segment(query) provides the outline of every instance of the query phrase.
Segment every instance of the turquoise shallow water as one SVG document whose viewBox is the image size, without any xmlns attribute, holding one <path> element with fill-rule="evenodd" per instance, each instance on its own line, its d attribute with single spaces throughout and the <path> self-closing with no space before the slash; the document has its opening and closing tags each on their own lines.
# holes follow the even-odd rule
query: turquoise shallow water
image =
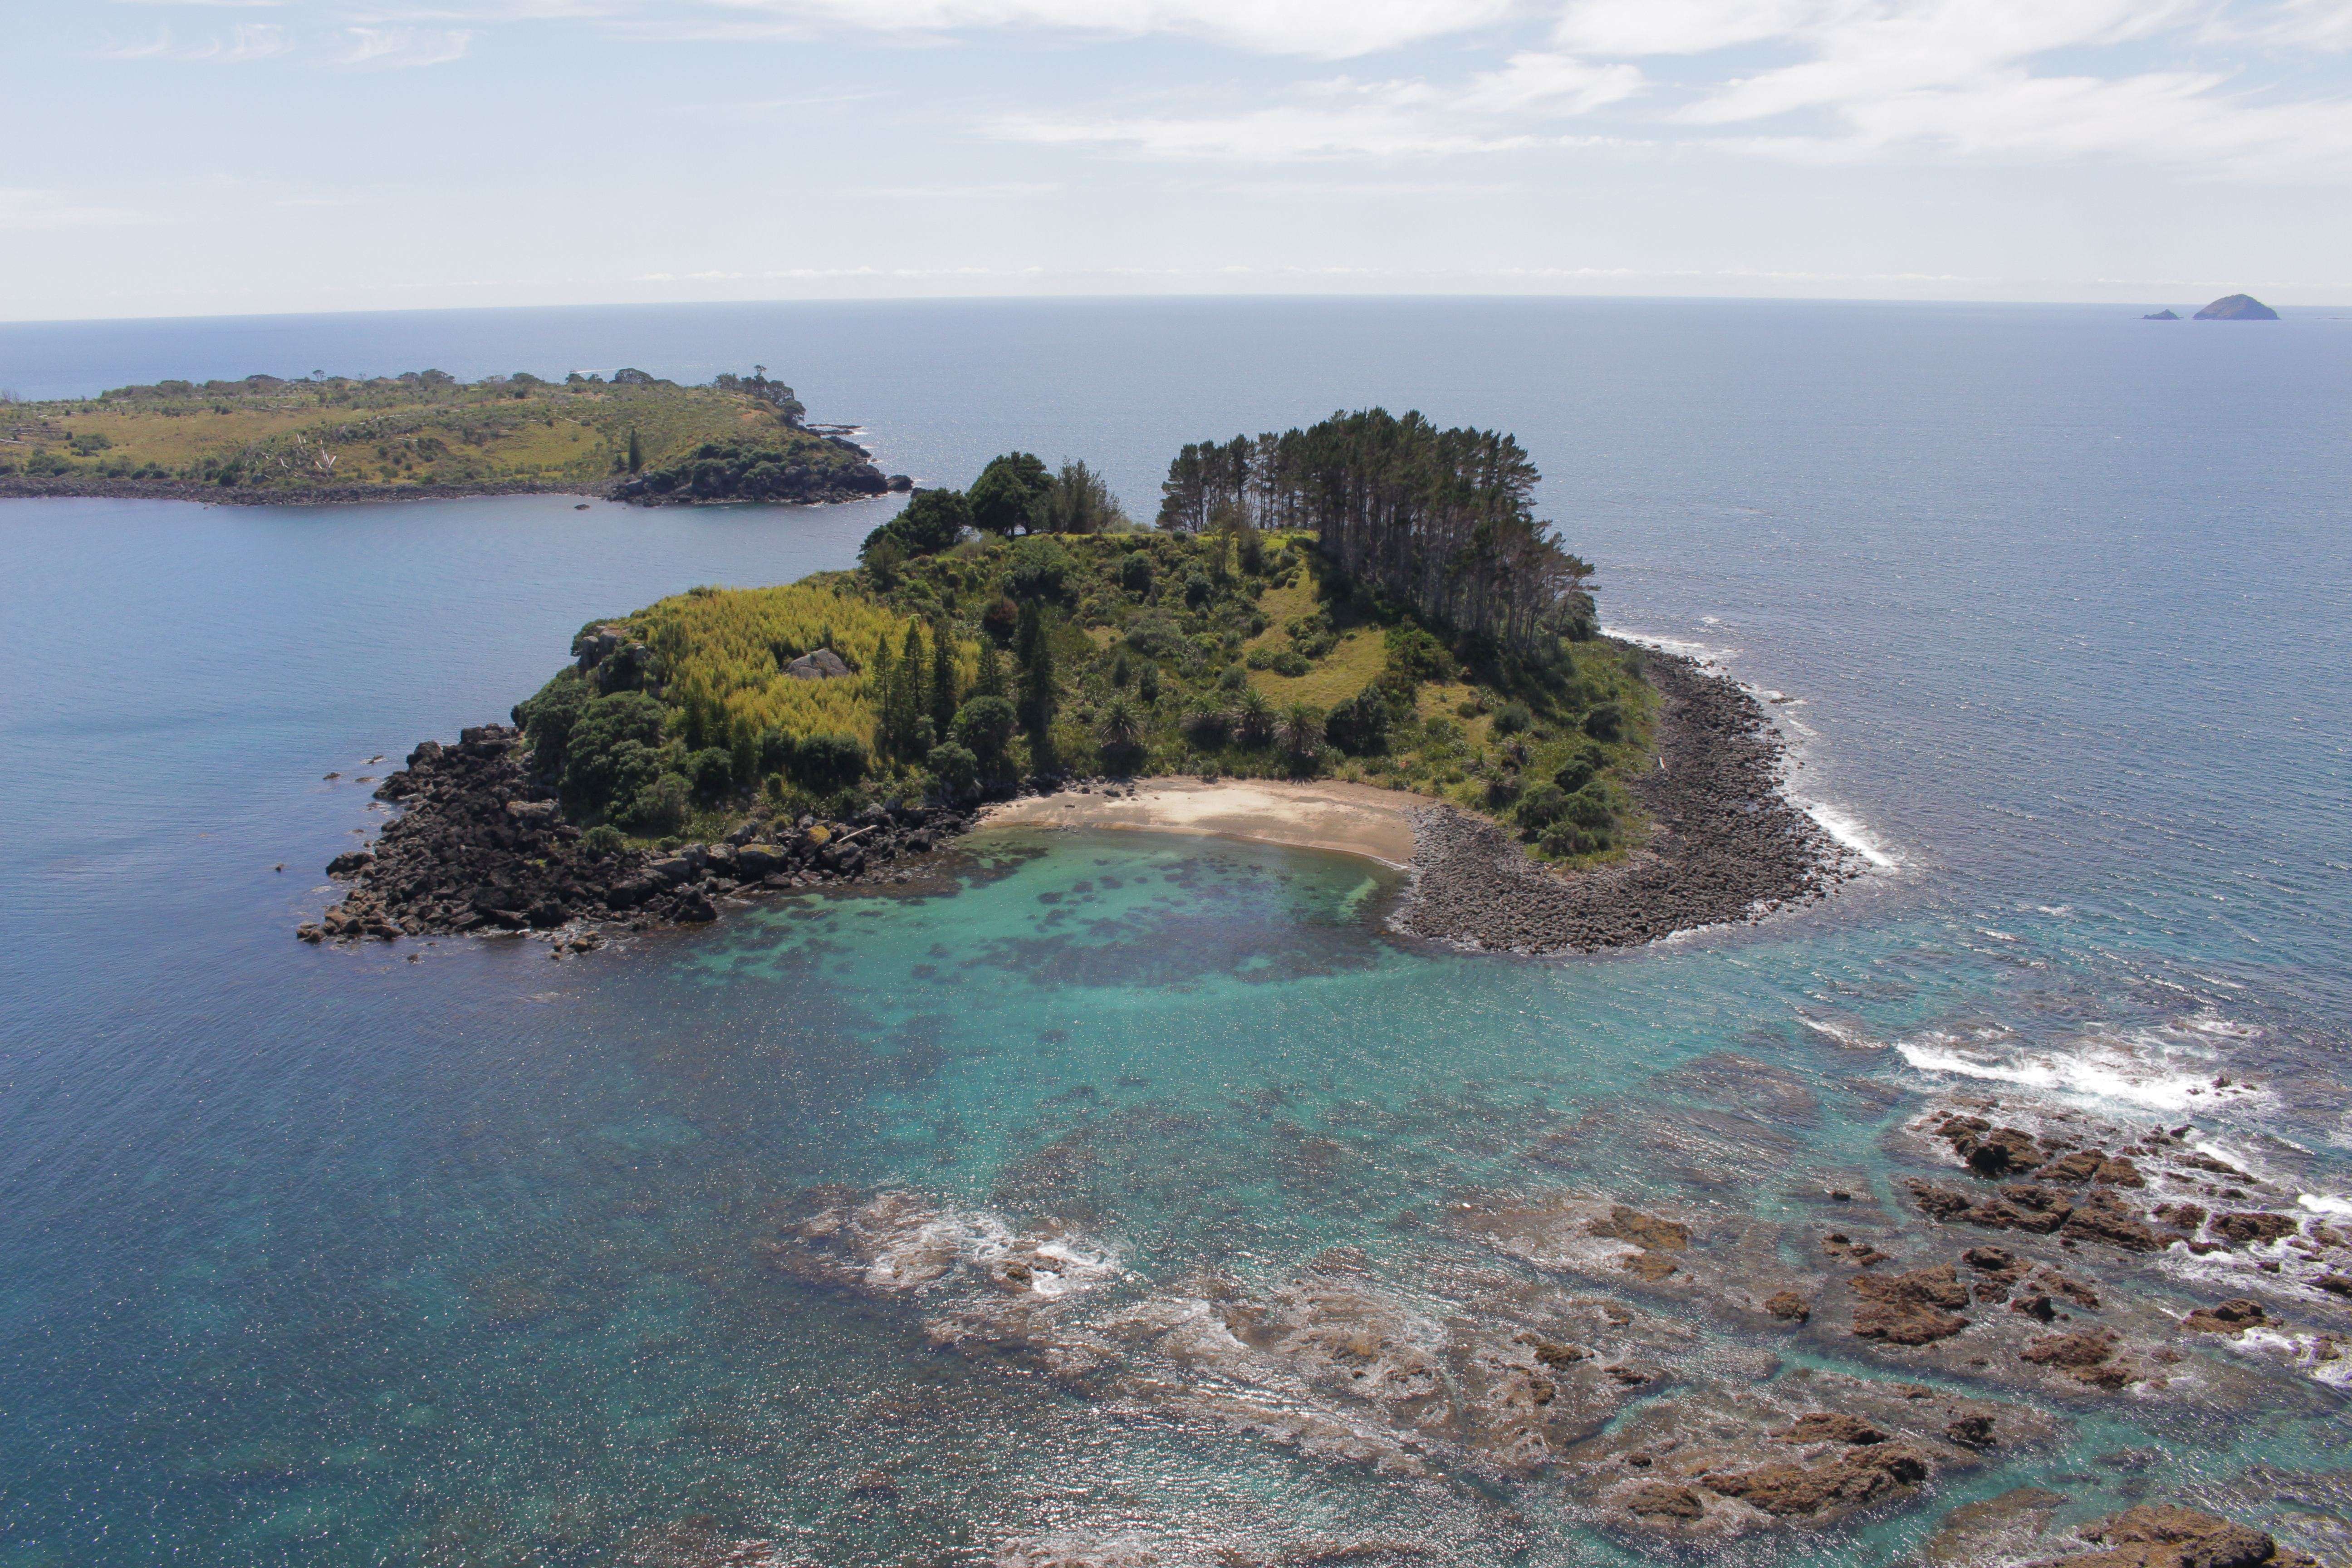
<svg viewBox="0 0 2352 1568">
<path fill-rule="evenodd" d="M 1509 420 L 1552 478 L 1549 502 L 1603 572 L 1611 623 L 1717 650 L 1741 677 L 1793 697 L 1800 782 L 1895 863 L 1827 907 L 1629 954 L 1540 964 L 1428 952 L 1383 934 L 1393 876 L 1345 858 L 1145 835 L 996 835 L 945 890 L 801 901 L 560 964 L 521 943 L 319 953 L 288 933 L 320 900 L 315 868 L 371 821 L 362 761 L 498 712 L 544 674 L 581 620 L 702 581 L 777 581 L 845 560 L 874 509 L 645 514 L 530 500 L 285 513 L 90 502 L 0 504 L 0 619 L 22 675 L 0 689 L 0 1563 L 610 1563 L 688 1516 L 808 1562 L 985 1561 L 1007 1538 L 1064 1531 L 1266 1551 L 1304 1539 L 1412 1538 L 1463 1562 L 1612 1563 L 1657 1555 L 1569 1521 L 1539 1486 L 1509 1500 L 1309 1461 L 1223 1430 L 1144 1418 L 927 1347 L 919 1308 L 814 1292 L 768 1269 L 759 1249 L 809 1186 L 908 1187 L 976 1213 L 1065 1219 L 1117 1258 L 1121 1299 L 1150 1297 L 1209 1268 L 1272 1280 L 1337 1246 L 1412 1289 L 1462 1265 L 1438 1221 L 1465 1194 L 1577 1187 L 1690 1212 L 1817 1223 L 1828 1184 L 1893 1196 L 1888 1133 L 1954 1085 L 2018 1086 L 2127 1121 L 2187 1121 L 2316 1196 L 2351 1193 L 2342 1071 L 2352 991 L 2345 513 L 2352 374 L 2326 321 L 2278 339 L 2147 338 L 2089 311 L 1478 306 L 1024 308 L 783 317 L 851 408 L 950 472 L 977 466 L 1017 412 L 1032 447 L 1101 458 L 1131 495 L 1234 386 L 1254 422 L 1313 414 L 1356 374 L 1448 416 Z M 2347 1514 L 2340 1394 L 2295 1377 L 2231 1414 L 2135 1399 L 2070 1405 L 2061 1439 L 1938 1487 L 1925 1507 L 1738 1551 L 1748 1561 L 1897 1562 L 1950 1504 L 2034 1481 L 2084 1514 L 2158 1491 L 2294 1515 Z M 388 321 L 389 354 L 467 370 L 466 343 L 541 325 Z M 988 416 L 936 375 L 927 407 L 906 363 L 995 366 Z M 242 374 L 250 345 L 187 328 L 175 363 Z M 1076 340 L 1150 349 L 1146 383 L 1066 359 Z M 661 335 L 635 318 L 572 322 L 562 355 L 602 364 L 596 333 Z M 1785 1366 L 1853 1363 L 1848 1346 L 1812 1337 L 1780 1343 Z M 2262 1086 L 2223 1107 L 2191 1093 L 2225 1073 Z"/>
</svg>

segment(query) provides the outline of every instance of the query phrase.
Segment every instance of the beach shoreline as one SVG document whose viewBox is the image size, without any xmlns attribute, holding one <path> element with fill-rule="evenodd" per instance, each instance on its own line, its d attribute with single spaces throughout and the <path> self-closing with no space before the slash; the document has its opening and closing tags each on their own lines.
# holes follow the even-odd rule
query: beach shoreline
<svg viewBox="0 0 2352 1568">
<path fill-rule="evenodd" d="M 987 807 L 974 829 L 1025 827 L 1147 831 L 1217 837 L 1359 856 L 1399 870 L 1411 870 L 1416 849 L 1416 818 L 1422 811 L 1444 808 L 1444 803 L 1416 794 L 1335 780 L 1201 779 L 1175 776 L 1079 784 L 1050 794 L 1022 796 Z"/>
<path fill-rule="evenodd" d="M 1782 909 L 1816 900 L 1862 871 L 1863 857 L 1837 840 L 1789 793 L 1781 739 L 1756 696 L 1738 683 L 1680 656 L 1653 651 L 1650 670 L 1663 699 L 1654 769 L 1634 786 L 1657 826 L 1654 837 L 1617 862 L 1567 871 L 1537 860 L 1494 820 L 1429 795 L 1341 781 L 1170 778 L 1089 782 L 986 807 L 974 828 L 1024 827 L 1169 832 L 1355 855 L 1408 873 L 1409 886 L 1389 923 L 1398 932 L 1469 950 L 1536 955 L 1634 947 L 1707 926 L 1754 923 Z"/>
</svg>

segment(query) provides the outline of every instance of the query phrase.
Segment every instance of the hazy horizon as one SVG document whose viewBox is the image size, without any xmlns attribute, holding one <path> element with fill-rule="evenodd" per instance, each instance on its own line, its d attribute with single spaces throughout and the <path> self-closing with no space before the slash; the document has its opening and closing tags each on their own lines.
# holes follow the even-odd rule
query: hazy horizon
<svg viewBox="0 0 2352 1568">
<path fill-rule="evenodd" d="M 0 188 L 0 319 L 26 321 L 448 308 L 821 299 L 1213 295 L 1569 295 L 2196 303 L 2241 290 L 2283 306 L 2351 304 L 2352 0 L 1308 0 L 1279 8 L 1219 0 L 115 0 L 29 8 L 0 64 L 0 126 L 15 153 Z"/>
</svg>

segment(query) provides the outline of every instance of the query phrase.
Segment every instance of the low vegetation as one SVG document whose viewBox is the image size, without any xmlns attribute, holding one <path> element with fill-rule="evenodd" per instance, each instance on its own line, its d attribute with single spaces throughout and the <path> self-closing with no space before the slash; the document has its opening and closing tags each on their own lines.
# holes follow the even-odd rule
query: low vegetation
<svg viewBox="0 0 2352 1568">
<path fill-rule="evenodd" d="M 1643 765 L 1654 705 L 1636 651 L 1596 637 L 1582 572 L 1559 580 L 1542 605 L 1518 598 L 1495 622 L 1465 627 L 1416 609 L 1381 575 L 1348 568 L 1307 528 L 1257 526 L 1250 507 L 1229 499 L 1154 531 L 1136 530 L 1082 464 L 1050 471 L 1034 457 L 1013 453 L 992 463 L 970 492 L 927 491 L 867 540 L 859 568 L 775 589 L 699 589 L 582 632 L 571 668 L 515 713 L 577 817 L 637 839 L 717 832 L 757 800 L 843 816 L 861 799 L 920 795 L 954 799 L 1052 777 L 1184 773 L 1205 776 L 1334 777 L 1439 795 L 1506 822 L 1542 855 L 1580 860 L 1617 852 L 1643 831 L 1625 780 Z M 1470 531 L 1456 546 L 1475 558 L 1493 529 Z"/>
<path fill-rule="evenodd" d="M 467 384 L 436 370 L 373 379 L 248 377 L 238 381 L 171 381 L 112 390 L 92 399 L 0 405 L 0 487 L 22 493 L 153 493 L 268 500 L 498 491 L 613 492 L 633 500 L 823 500 L 882 492 L 887 482 L 852 442 L 803 426 L 804 410 L 789 387 L 764 376 L 719 375 L 709 386 L 686 386 L 626 369 L 609 378 L 576 374 L 556 383 L 522 373 Z"/>
</svg>

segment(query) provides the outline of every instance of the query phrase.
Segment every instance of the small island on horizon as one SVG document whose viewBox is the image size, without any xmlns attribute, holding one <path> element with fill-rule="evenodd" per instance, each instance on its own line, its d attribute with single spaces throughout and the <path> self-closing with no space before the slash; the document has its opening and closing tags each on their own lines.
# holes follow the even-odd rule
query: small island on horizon
<svg viewBox="0 0 2352 1568">
<path fill-rule="evenodd" d="M 0 405 L 0 497 L 121 497 L 257 504 L 301 504 L 528 493 L 580 494 L 648 505 L 703 501 L 829 502 L 908 489 L 906 476 L 885 476 L 842 426 L 811 426 L 793 390 L 756 366 L 750 376 L 722 374 L 706 386 L 687 386 L 634 369 L 549 381 L 523 371 L 467 383 L 436 369 L 377 378 L 249 376 L 238 381 L 168 381 L 113 389 L 91 398 Z"/>
<path fill-rule="evenodd" d="M 582 628 L 570 663 L 499 724 L 421 745 L 377 793 L 405 812 L 329 869 L 353 891 L 300 934 L 310 941 L 536 931 L 564 948 L 595 945 L 606 931 L 710 921 L 726 901 L 857 880 L 900 880 L 949 839 L 997 812 L 1018 823 L 1213 832 L 1366 854 L 1414 873 L 1398 930 L 1465 946 L 1537 952 L 1636 944 L 1818 897 L 1851 869 L 1842 849 L 1782 793 L 1778 737 L 1752 695 L 1692 661 L 1603 637 L 1594 617 L 1591 573 L 1530 510 L 1537 472 L 1513 437 L 1368 409 L 1288 432 L 1186 446 L 1171 462 L 1155 528 L 1136 527 L 1087 465 L 1008 452 L 965 490 L 926 489 L 866 540 L 857 568 L 763 588 L 703 587 Z M 1199 795 L 1231 780 L 1245 787 L 1220 803 Z"/>
<path fill-rule="evenodd" d="M 2280 317 L 2274 310 L 2250 295 L 2239 293 L 2218 299 L 2195 313 L 2193 319 L 2199 321 L 2279 321 Z M 2168 308 L 2143 315 L 2143 321 L 2175 321 L 2182 319 L 2175 310 Z"/>
</svg>

